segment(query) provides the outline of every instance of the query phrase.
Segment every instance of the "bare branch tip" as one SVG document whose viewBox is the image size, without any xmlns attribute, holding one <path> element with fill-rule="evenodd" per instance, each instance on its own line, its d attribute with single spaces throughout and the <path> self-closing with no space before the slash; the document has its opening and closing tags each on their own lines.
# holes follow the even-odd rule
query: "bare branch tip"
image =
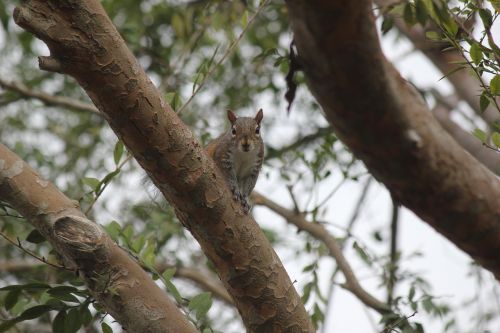
<svg viewBox="0 0 500 333">
<path fill-rule="evenodd" d="M 14 8 L 13 14 L 14 22 L 18 25 L 22 27 L 26 27 L 24 26 L 30 21 L 29 18 L 29 11 L 21 5 Z"/>
<path fill-rule="evenodd" d="M 51 72 L 63 73 L 62 67 L 63 67 L 60 61 L 50 56 L 40 56 L 39 58 L 38 56 L 39 64 L 39 68 L 43 70 L 45 70 Z"/>
</svg>

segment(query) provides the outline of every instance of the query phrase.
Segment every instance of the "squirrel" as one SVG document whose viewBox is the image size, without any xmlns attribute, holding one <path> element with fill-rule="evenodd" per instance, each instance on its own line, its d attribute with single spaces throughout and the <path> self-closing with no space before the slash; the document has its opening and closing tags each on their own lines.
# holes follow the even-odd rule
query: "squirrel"
<svg viewBox="0 0 500 333">
<path fill-rule="evenodd" d="M 227 116 L 231 124 L 231 128 L 220 136 L 209 143 L 205 148 L 206 152 L 212 158 L 223 175 L 225 180 L 232 192 L 233 198 L 242 204 L 244 213 L 248 214 L 250 207 L 248 203 L 248 197 L 254 188 L 262 165 L 264 153 L 264 144 L 260 134 L 260 124 L 263 117 L 263 112 L 260 108 L 255 117 L 237 117 L 231 110 L 227 110 Z"/>
</svg>

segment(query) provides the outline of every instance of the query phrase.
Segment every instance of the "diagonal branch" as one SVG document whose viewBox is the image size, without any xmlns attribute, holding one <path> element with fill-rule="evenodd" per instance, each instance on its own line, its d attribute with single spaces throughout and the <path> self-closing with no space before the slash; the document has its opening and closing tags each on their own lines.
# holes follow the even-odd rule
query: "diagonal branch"
<svg viewBox="0 0 500 333">
<path fill-rule="evenodd" d="M 42 40 L 48 45 L 51 55 L 41 59 L 40 68 L 54 70 L 73 76 L 86 91 L 94 103 L 105 116 L 111 127 L 174 208 L 179 219 L 198 241 L 203 251 L 211 261 L 221 280 L 233 298 L 247 328 L 253 332 L 313 332 L 311 321 L 279 258 L 262 232 L 251 216 L 244 214 L 241 205 L 232 199 L 232 194 L 212 159 L 208 156 L 190 130 L 164 101 L 122 39 L 98 0 L 27 0 L 13 12 L 16 23 Z"/>
<path fill-rule="evenodd" d="M 287 4 L 300 60 L 311 90 L 322 107 L 335 133 L 365 164 L 372 175 L 387 187 L 395 199 L 410 209 L 500 279 L 500 262 L 498 255 L 500 240 L 500 180 L 459 146 L 440 126 L 414 88 L 406 82 L 382 54 L 374 21 L 371 1 L 312 1 L 288 0 Z"/>
<path fill-rule="evenodd" d="M 485 147 L 482 142 L 468 132 L 463 129 L 450 118 L 450 111 L 448 107 L 442 104 L 438 103 L 432 111 L 435 117 L 443 128 L 466 150 L 479 161 L 487 167 L 493 172 L 498 175 L 500 175 L 500 154 Z"/>
<path fill-rule="evenodd" d="M 382 314 L 386 314 L 390 312 L 390 307 L 367 292 L 360 284 L 354 272 L 342 252 L 341 246 L 333 236 L 320 223 L 313 223 L 305 219 L 303 214 L 291 210 L 284 207 L 256 192 L 252 192 L 252 201 L 257 205 L 262 205 L 285 218 L 288 223 L 295 225 L 298 229 L 306 232 L 315 238 L 323 242 L 328 249 L 331 255 L 336 261 L 339 268 L 342 272 L 346 280 L 342 286 L 351 292 L 366 305 Z"/>
<path fill-rule="evenodd" d="M 87 219 L 75 203 L 65 196 L 53 185 L 42 178 L 16 155 L 0 144 L 0 200 L 7 202 L 22 215 L 48 240 L 69 266 L 76 268 L 85 280 L 90 291 L 95 298 L 128 332 L 196 332 L 194 327 L 166 295 L 132 258 L 115 244 L 99 225 Z"/>
</svg>

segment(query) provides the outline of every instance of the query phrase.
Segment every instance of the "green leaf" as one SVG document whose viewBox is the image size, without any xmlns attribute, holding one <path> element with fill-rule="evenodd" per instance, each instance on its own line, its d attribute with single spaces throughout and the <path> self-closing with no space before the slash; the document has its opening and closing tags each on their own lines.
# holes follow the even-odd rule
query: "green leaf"
<svg viewBox="0 0 500 333">
<path fill-rule="evenodd" d="M 38 244 L 43 242 L 46 240 L 42 234 L 36 229 L 30 232 L 30 234 L 26 237 L 26 241 L 30 242 L 31 243 Z"/>
<path fill-rule="evenodd" d="M 192 298 L 189 303 L 188 307 L 196 313 L 196 317 L 199 321 L 200 320 L 206 317 L 206 315 L 210 308 L 212 304 L 211 293 L 209 292 L 204 292 Z"/>
<path fill-rule="evenodd" d="M 491 139 L 493 143 L 496 147 L 500 148 L 500 133 L 496 132 L 494 132 L 491 137 Z"/>
<path fill-rule="evenodd" d="M 114 159 L 115 165 L 118 165 L 124 152 L 124 145 L 122 141 L 118 141 L 115 146 L 114 151 Z"/>
<path fill-rule="evenodd" d="M 490 100 L 485 92 L 483 92 L 480 97 L 480 109 L 481 113 L 485 111 L 489 105 L 490 104 Z"/>
<path fill-rule="evenodd" d="M 0 291 L 5 291 L 19 289 L 23 290 L 34 291 L 43 290 L 51 288 L 50 285 L 42 283 L 28 283 L 30 284 L 18 285 L 12 285 L 0 288 Z"/>
<path fill-rule="evenodd" d="M 241 22 L 242 26 L 245 27 L 248 25 L 248 12 L 249 11 L 245 10 L 242 17 Z"/>
<path fill-rule="evenodd" d="M 479 11 L 479 15 L 486 29 L 490 29 L 492 25 L 493 21 L 493 18 L 491 13 L 488 9 L 484 8 L 480 8 Z"/>
<path fill-rule="evenodd" d="M 361 248 L 357 242 L 353 242 L 353 247 L 360 258 L 366 263 L 370 266 L 372 265 L 372 261 L 371 260 L 364 250 Z"/>
<path fill-rule="evenodd" d="M 165 101 L 171 106 L 174 111 L 178 109 L 182 104 L 182 102 L 180 96 L 175 92 L 170 92 L 165 95 Z"/>
<path fill-rule="evenodd" d="M 81 322 L 81 317 L 79 312 L 77 308 L 72 308 L 67 314 L 64 327 L 65 333 L 76 333 L 81 326 L 82 320 Z"/>
<path fill-rule="evenodd" d="M 485 143 L 487 139 L 487 137 L 486 133 L 482 130 L 478 128 L 477 128 L 471 133 L 482 142 Z"/>
<path fill-rule="evenodd" d="M 77 297 L 76 297 L 72 294 L 71 293 L 72 289 L 76 290 L 76 288 L 69 286 L 60 286 L 47 291 L 48 294 L 57 299 L 66 302 L 76 303 L 80 303 L 80 302 Z"/>
<path fill-rule="evenodd" d="M 6 310 L 10 310 L 17 302 L 20 294 L 21 294 L 21 289 L 15 289 L 8 292 L 4 300 L 4 306 Z"/>
<path fill-rule="evenodd" d="M 185 32 L 185 26 L 182 18 L 178 14 L 174 14 L 172 18 L 172 20 L 171 24 L 177 36 L 182 37 L 184 36 Z"/>
<path fill-rule="evenodd" d="M 119 223 L 115 221 L 111 221 L 108 225 L 105 226 L 105 229 L 112 239 L 116 241 L 121 231 L 121 227 Z"/>
<path fill-rule="evenodd" d="M 86 177 L 82 179 L 82 183 L 85 185 L 89 186 L 93 191 L 97 192 L 99 187 L 101 183 L 100 180 L 92 177 Z"/>
<path fill-rule="evenodd" d="M 316 263 L 311 263 L 313 264 L 307 265 L 307 266 L 303 268 L 303 272 L 308 272 L 314 270 L 316 267 Z"/>
<path fill-rule="evenodd" d="M 176 271 L 176 269 L 174 266 L 173 268 L 169 268 L 165 270 L 162 274 L 162 276 L 166 281 L 170 281 L 174 275 Z"/>
<path fill-rule="evenodd" d="M 52 327 L 53 333 L 65 333 L 64 329 L 65 327 L 66 312 L 64 309 L 57 314 L 52 323 Z"/>
<path fill-rule="evenodd" d="M 410 302 L 413 302 L 413 299 L 415 295 L 415 288 L 416 287 L 412 286 L 411 287 L 408 294 L 408 298 Z"/>
<path fill-rule="evenodd" d="M 156 255 L 155 256 L 156 245 L 153 243 L 149 243 L 141 254 L 141 260 L 149 267 L 153 267 L 155 263 Z"/>
<path fill-rule="evenodd" d="M 18 317 L 20 321 L 29 320 L 37 318 L 54 309 L 53 308 L 53 307 L 49 305 L 43 304 L 45 305 L 40 305 L 34 306 L 26 310 Z"/>
<path fill-rule="evenodd" d="M 483 58 L 483 54 L 481 50 L 481 48 L 479 44 L 474 42 L 471 47 L 469 52 L 472 60 L 477 65 L 481 62 Z"/>
<path fill-rule="evenodd" d="M 145 235 L 141 235 L 135 239 L 132 243 L 131 245 L 131 249 L 136 253 L 139 253 L 144 246 L 146 240 L 144 236 Z"/>
<path fill-rule="evenodd" d="M 422 305 L 424 309 L 427 313 L 432 313 L 435 308 L 435 306 L 433 302 L 431 297 L 427 296 L 422 301 Z"/>
<path fill-rule="evenodd" d="M 386 16 L 383 21 L 381 26 L 382 34 L 384 34 L 384 35 L 393 27 L 394 23 L 394 21 L 392 17 L 390 16 Z"/>
<path fill-rule="evenodd" d="M 440 35 L 437 32 L 433 31 L 427 31 L 425 34 L 428 39 L 436 41 L 441 39 Z"/>
<path fill-rule="evenodd" d="M 417 20 L 421 25 L 425 25 L 427 21 L 429 16 L 428 15 L 425 6 L 421 0 L 416 0 L 415 3 L 415 15 Z"/>
<path fill-rule="evenodd" d="M 104 333 L 113 333 L 113 331 L 111 327 L 107 324 L 104 322 L 101 323 L 101 328 L 103 332 Z"/>
<path fill-rule="evenodd" d="M 403 18 L 407 25 L 412 26 L 416 23 L 416 19 L 413 11 L 413 7 L 410 3 L 406 3 L 403 10 Z"/>
<path fill-rule="evenodd" d="M 495 95 L 500 95 L 500 75 L 497 74 L 490 82 L 490 89 L 492 94 Z"/>
<path fill-rule="evenodd" d="M 170 280 L 169 280 L 164 281 L 164 282 L 170 294 L 176 299 L 177 303 L 181 304 L 182 302 L 182 298 L 178 290 L 175 286 Z"/>
<path fill-rule="evenodd" d="M 81 320 L 83 325 L 83 326 L 87 326 L 91 323 L 92 319 L 92 314 L 88 307 L 81 307 L 79 311 L 80 311 Z"/>
<path fill-rule="evenodd" d="M 305 284 L 303 291 L 303 294 L 301 298 L 301 299 L 304 304 L 307 303 L 308 300 L 310 296 L 312 290 L 313 284 L 312 282 Z"/>
</svg>

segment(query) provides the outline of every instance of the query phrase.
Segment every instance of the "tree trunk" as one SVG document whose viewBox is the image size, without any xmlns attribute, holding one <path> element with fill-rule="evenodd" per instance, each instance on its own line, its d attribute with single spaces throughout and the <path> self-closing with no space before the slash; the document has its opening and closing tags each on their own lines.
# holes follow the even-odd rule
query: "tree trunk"
<svg viewBox="0 0 500 333">
<path fill-rule="evenodd" d="M 364 162 L 371 173 L 388 188 L 397 201 L 406 206 L 485 267 L 500 278 L 500 262 L 498 255 L 500 248 L 500 180 L 466 152 L 440 127 L 415 89 L 404 80 L 382 54 L 372 12 L 372 1 L 310 1 L 288 0 L 287 4 L 300 60 L 310 88 L 322 107 L 328 120 L 339 138 Z"/>
</svg>

